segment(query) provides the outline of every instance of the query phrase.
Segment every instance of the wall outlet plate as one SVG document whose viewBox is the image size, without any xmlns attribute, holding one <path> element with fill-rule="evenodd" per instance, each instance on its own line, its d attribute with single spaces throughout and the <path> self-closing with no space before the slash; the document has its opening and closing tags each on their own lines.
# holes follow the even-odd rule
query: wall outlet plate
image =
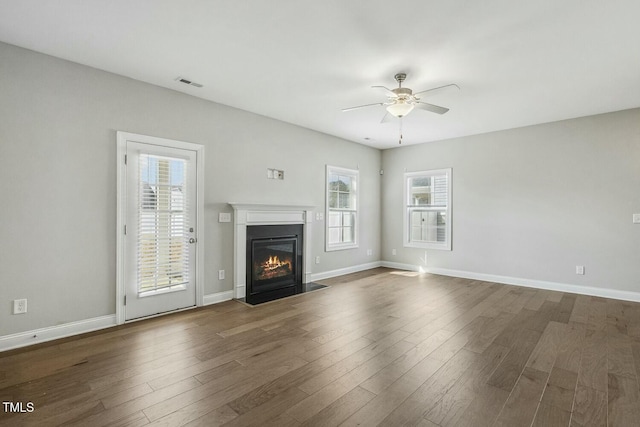
<svg viewBox="0 0 640 427">
<path fill-rule="evenodd" d="M 219 270 L 219 280 L 224 280 L 225 278 L 225 270 Z"/>
<path fill-rule="evenodd" d="M 632 220 L 634 224 L 640 224 L 640 214 L 633 214 Z"/>
<path fill-rule="evenodd" d="M 284 178 L 284 171 L 270 168 L 268 168 L 267 171 L 267 178 L 270 179 L 276 179 L 283 180 Z"/>
<path fill-rule="evenodd" d="M 220 212 L 219 215 L 219 221 L 220 223 L 229 222 L 231 221 L 231 215 L 230 213 Z"/>
<path fill-rule="evenodd" d="M 320 256 L 316 256 L 315 261 L 316 264 L 319 264 L 320 262 Z"/>
<path fill-rule="evenodd" d="M 583 266 L 576 266 L 576 274 L 580 275 L 584 275 L 585 273 L 585 267 Z"/>
<path fill-rule="evenodd" d="M 13 301 L 13 314 L 23 314 L 27 312 L 27 299 L 18 299 Z"/>
</svg>

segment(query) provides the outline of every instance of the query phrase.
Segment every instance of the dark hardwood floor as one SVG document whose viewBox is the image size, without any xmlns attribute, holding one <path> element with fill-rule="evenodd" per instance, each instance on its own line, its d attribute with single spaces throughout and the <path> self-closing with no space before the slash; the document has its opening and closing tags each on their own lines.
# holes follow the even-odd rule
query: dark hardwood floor
<svg viewBox="0 0 640 427">
<path fill-rule="evenodd" d="M 0 409 L 0 425 L 133 426 L 155 425 L 172 426 L 356 426 L 636 426 L 640 425 L 640 304 L 614 300 L 432 275 L 420 275 L 381 268 L 323 281 L 329 288 L 253 307 L 233 301 L 144 321 L 78 337 L 0 354 L 0 401 L 34 403 L 34 412 L 14 414 Z"/>
</svg>

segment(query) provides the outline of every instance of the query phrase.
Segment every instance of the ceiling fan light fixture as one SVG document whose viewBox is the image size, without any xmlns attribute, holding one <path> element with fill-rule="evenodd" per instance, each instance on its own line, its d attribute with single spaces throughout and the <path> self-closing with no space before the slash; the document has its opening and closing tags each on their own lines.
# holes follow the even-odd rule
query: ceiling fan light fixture
<svg viewBox="0 0 640 427">
<path fill-rule="evenodd" d="M 403 100 L 398 100 L 398 101 L 386 107 L 386 109 L 389 113 L 395 117 L 400 118 L 405 116 L 410 113 L 414 109 L 414 105 L 406 102 Z"/>
</svg>

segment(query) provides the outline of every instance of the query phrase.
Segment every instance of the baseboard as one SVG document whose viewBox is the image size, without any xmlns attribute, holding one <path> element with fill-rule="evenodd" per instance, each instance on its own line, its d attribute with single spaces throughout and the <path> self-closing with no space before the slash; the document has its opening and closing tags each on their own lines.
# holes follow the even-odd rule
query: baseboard
<svg viewBox="0 0 640 427">
<path fill-rule="evenodd" d="M 232 300 L 234 295 L 234 290 L 230 290 L 226 291 L 219 292 L 212 294 L 204 295 L 203 300 L 203 306 L 205 306 L 222 302 Z"/>
<path fill-rule="evenodd" d="M 334 270 L 324 272 L 316 273 L 311 274 L 311 281 L 313 282 L 334 277 L 353 273 L 371 269 L 376 268 L 382 266 L 380 261 L 375 262 L 367 263 Z"/>
<path fill-rule="evenodd" d="M 541 289 L 564 292 L 622 300 L 629 301 L 640 302 L 640 293 L 636 292 L 568 284 L 530 279 L 520 278 L 457 270 L 438 268 L 428 268 L 406 264 L 382 261 L 382 266 L 390 268 L 421 272 L 469 279 Z"/>
<path fill-rule="evenodd" d="M 392 269 L 404 270 L 408 271 L 425 272 L 424 268 L 422 267 L 409 264 L 400 263 L 387 261 L 381 261 L 381 266 L 384 267 Z"/>
<path fill-rule="evenodd" d="M 4 336 L 0 336 L 0 352 L 67 337 L 107 328 L 117 325 L 115 315 L 108 315 L 75 322 L 18 333 Z M 233 290 L 204 295 L 203 305 L 209 305 L 233 299 Z"/>
<path fill-rule="evenodd" d="M 386 261 L 378 261 L 324 272 L 311 274 L 311 280 L 316 281 L 375 268 L 382 267 L 409 271 L 413 271 L 499 283 L 541 289 L 564 292 L 622 300 L 640 302 L 640 293 L 635 292 L 585 286 L 496 275 L 457 270 L 438 268 L 426 268 L 409 264 Z M 75 322 L 8 335 L 0 336 L 0 352 L 35 344 L 116 326 L 116 315 L 108 315 Z M 204 295 L 203 305 L 209 305 L 233 299 L 233 290 Z"/>
<path fill-rule="evenodd" d="M 0 337 L 0 352 L 44 342 L 76 335 L 116 326 L 116 316 L 113 314 L 69 323 L 8 335 Z"/>
</svg>

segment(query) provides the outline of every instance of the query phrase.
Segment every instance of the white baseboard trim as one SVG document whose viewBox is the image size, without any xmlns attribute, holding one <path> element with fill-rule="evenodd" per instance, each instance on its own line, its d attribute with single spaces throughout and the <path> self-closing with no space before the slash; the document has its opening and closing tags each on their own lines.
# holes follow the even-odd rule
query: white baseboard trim
<svg viewBox="0 0 640 427">
<path fill-rule="evenodd" d="M 381 266 L 386 268 L 402 270 L 420 272 L 426 272 L 423 267 L 416 266 L 409 264 L 400 263 L 387 261 L 381 261 Z"/>
<path fill-rule="evenodd" d="M 226 291 L 219 292 L 212 294 L 204 295 L 203 300 L 203 306 L 205 306 L 222 302 L 232 300 L 234 295 L 234 290 L 230 290 Z"/>
<path fill-rule="evenodd" d="M 376 268 L 382 266 L 380 261 L 375 262 L 367 263 L 334 270 L 324 272 L 316 273 L 311 274 L 311 281 L 313 282 L 334 277 L 353 273 L 371 269 Z"/>
<path fill-rule="evenodd" d="M 0 352 L 44 342 L 76 335 L 116 326 L 116 316 L 114 314 L 59 325 L 3 336 L 0 337 Z"/>
<path fill-rule="evenodd" d="M 438 268 L 427 268 L 406 264 L 382 261 L 383 267 L 413 271 L 478 280 L 533 288 L 564 292 L 629 301 L 640 302 L 640 293 L 613 289 L 585 286 L 529 279 L 472 272 L 467 271 Z"/>
<path fill-rule="evenodd" d="M 363 264 L 330 271 L 312 274 L 311 281 L 316 281 L 375 268 L 384 267 L 394 269 L 427 273 L 478 280 L 533 288 L 564 292 L 629 301 L 640 302 L 640 292 L 634 292 L 561 283 L 472 272 L 439 268 L 429 268 L 408 264 L 386 261 L 377 261 L 371 263 Z M 111 315 L 103 316 L 4 336 L 0 336 L 0 352 L 35 344 L 116 326 L 116 315 Z M 234 290 L 230 290 L 204 296 L 203 305 L 209 305 L 233 299 Z"/>
<path fill-rule="evenodd" d="M 108 315 L 99 317 L 33 330 L 4 336 L 0 336 L 0 352 L 54 340 L 107 328 L 117 325 L 115 315 Z M 233 290 L 204 295 L 203 305 L 209 305 L 233 299 Z"/>
</svg>

